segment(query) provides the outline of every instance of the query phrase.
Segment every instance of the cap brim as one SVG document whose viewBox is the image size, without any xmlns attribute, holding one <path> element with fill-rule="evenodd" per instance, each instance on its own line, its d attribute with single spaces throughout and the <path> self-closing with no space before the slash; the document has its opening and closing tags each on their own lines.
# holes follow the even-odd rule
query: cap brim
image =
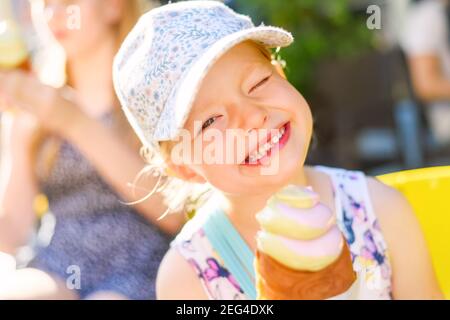
<svg viewBox="0 0 450 320">
<path fill-rule="evenodd" d="M 293 36 L 287 31 L 283 29 L 271 26 L 259 26 L 240 31 L 229 35 L 221 39 L 208 48 L 186 72 L 182 77 L 179 84 L 173 91 L 166 103 L 168 104 L 161 115 L 160 120 L 157 125 L 154 134 L 154 138 L 159 141 L 175 139 L 183 127 L 192 107 L 193 103 L 201 85 L 202 81 L 210 69 L 219 58 L 230 49 L 236 45 L 247 40 L 252 40 L 269 48 L 284 47 L 289 46 L 293 41 Z"/>
</svg>

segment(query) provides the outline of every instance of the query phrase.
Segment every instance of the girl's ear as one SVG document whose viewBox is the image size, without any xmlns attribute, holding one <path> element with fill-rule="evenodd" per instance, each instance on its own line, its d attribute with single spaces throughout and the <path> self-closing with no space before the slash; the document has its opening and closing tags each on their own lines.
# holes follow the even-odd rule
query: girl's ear
<svg viewBox="0 0 450 320">
<path fill-rule="evenodd" d="M 174 176 L 180 179 L 188 182 L 199 183 L 206 183 L 206 181 L 203 177 L 187 166 L 185 165 L 177 165 L 173 164 L 170 160 L 166 164 L 168 168 L 166 173 L 170 176 Z"/>
<path fill-rule="evenodd" d="M 280 62 L 276 60 L 272 60 L 272 66 L 273 64 L 275 68 L 278 73 L 285 79 L 287 79 L 287 77 L 282 66 L 281 66 Z"/>
</svg>

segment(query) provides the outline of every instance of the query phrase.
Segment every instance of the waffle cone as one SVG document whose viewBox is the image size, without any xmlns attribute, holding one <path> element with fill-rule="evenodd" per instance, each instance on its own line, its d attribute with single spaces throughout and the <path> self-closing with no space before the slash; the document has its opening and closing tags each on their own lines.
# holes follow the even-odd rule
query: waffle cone
<svg viewBox="0 0 450 320">
<path fill-rule="evenodd" d="M 257 250 L 255 262 L 256 276 L 256 286 L 258 295 L 257 299 L 264 300 L 318 300 L 327 299 L 338 295 L 349 289 L 356 279 L 356 275 L 353 269 L 350 252 L 347 244 L 345 244 L 341 254 L 337 260 L 322 270 L 313 272 L 309 271 L 300 271 L 289 268 L 278 262 L 269 256 Z"/>
</svg>

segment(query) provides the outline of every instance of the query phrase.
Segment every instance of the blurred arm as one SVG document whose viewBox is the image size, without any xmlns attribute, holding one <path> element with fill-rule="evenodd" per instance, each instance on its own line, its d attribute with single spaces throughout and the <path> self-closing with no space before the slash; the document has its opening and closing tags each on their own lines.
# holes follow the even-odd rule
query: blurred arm
<svg viewBox="0 0 450 320">
<path fill-rule="evenodd" d="M 136 175 L 144 168 L 145 163 L 137 151 L 131 146 L 129 141 L 112 129 L 98 122 L 83 115 L 79 115 L 77 119 L 70 120 L 71 125 L 65 130 L 65 135 L 84 155 L 95 167 L 99 173 L 115 190 L 124 200 L 130 202 L 138 200 L 147 195 L 149 191 L 153 189 L 157 179 L 153 177 L 148 177 L 144 184 L 140 182 L 139 189 L 134 190 L 127 184 L 135 180 Z M 163 202 L 163 198 L 159 193 L 155 193 L 154 195 L 144 201 L 134 205 L 138 212 L 147 218 L 153 223 L 169 234 L 175 234 L 181 227 L 185 219 L 182 213 L 171 214 L 160 220 L 157 219 L 165 212 L 166 208 Z"/>
<path fill-rule="evenodd" d="M 14 254 L 17 248 L 25 244 L 29 237 L 35 222 L 36 217 L 33 208 L 33 201 L 38 192 L 38 188 L 35 179 L 30 155 L 32 137 L 35 129 L 33 119 L 22 114 L 3 113 L 1 121 L 1 139 L 0 190 L 0 250 L 10 254 Z"/>
<path fill-rule="evenodd" d="M 438 57 L 431 55 L 418 55 L 414 56 L 409 56 L 408 61 L 414 90 L 417 96 L 422 100 L 426 102 L 441 100 L 450 100 L 450 79 L 446 78 L 441 67 Z"/>
<path fill-rule="evenodd" d="M 175 248 L 171 248 L 166 254 L 161 263 L 158 271 L 156 283 L 156 294 L 158 300 L 208 300 L 208 297 L 198 277 L 189 263 L 181 255 Z"/>
</svg>

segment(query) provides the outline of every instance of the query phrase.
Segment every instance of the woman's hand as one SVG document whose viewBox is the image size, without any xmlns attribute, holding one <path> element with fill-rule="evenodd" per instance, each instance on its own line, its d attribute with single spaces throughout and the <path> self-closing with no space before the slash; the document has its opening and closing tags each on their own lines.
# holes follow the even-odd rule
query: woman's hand
<svg viewBox="0 0 450 320">
<path fill-rule="evenodd" d="M 66 87 L 58 89 L 42 84 L 34 75 L 21 71 L 12 71 L 8 72 L 0 72 L 0 111 L 22 111 L 30 114 L 34 116 L 41 126 L 53 132 L 64 136 L 71 129 L 71 124 L 83 114 L 75 104 L 75 95 L 72 89 Z"/>
</svg>

